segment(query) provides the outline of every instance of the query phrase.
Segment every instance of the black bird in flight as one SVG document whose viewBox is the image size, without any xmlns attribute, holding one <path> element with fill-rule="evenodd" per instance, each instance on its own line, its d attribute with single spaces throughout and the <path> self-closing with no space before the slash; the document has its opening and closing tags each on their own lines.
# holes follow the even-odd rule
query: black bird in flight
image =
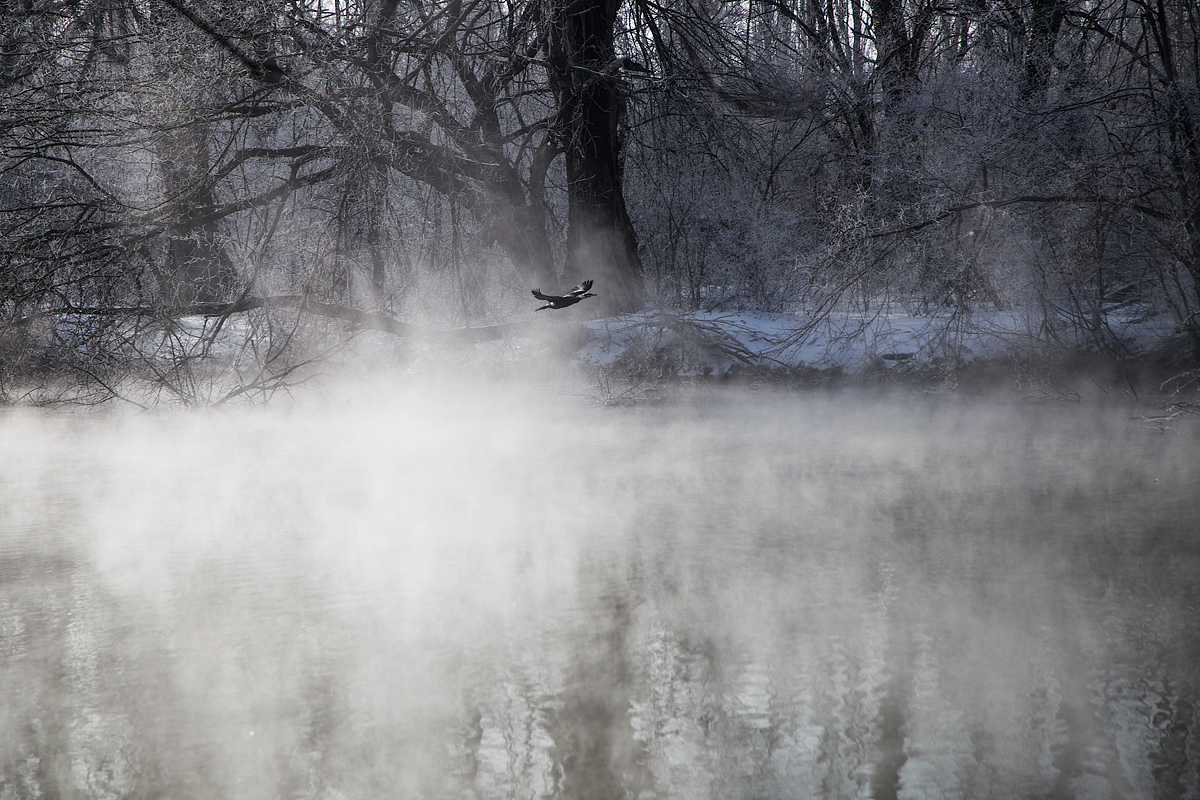
<svg viewBox="0 0 1200 800">
<path fill-rule="evenodd" d="M 545 295 L 538 289 L 532 289 L 532 295 L 539 300 L 544 301 L 546 304 L 534 310 L 538 311 L 548 309 L 562 309 L 577 303 L 586 298 L 598 296 L 589 292 L 593 284 L 593 280 L 584 280 L 564 296 Z"/>
</svg>

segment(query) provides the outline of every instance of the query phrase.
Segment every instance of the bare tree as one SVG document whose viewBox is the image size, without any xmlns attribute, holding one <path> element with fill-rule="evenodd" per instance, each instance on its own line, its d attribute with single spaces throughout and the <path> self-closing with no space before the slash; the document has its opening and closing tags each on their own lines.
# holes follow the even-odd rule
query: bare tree
<svg viewBox="0 0 1200 800">
<path fill-rule="evenodd" d="M 262 86 L 261 100 L 278 103 L 278 111 L 301 107 L 320 117 L 320 126 L 363 152 L 365 158 L 448 197 L 472 214 L 484 232 L 503 249 L 528 286 L 558 285 L 546 209 L 547 174 L 556 155 L 566 154 L 569 217 L 566 282 L 586 272 L 606 282 L 609 308 L 625 308 L 640 300 L 640 271 L 635 238 L 620 190 L 617 81 L 620 64 L 611 51 L 616 4 L 584 3 L 568 11 L 531 3 L 509 12 L 495 4 L 450 2 L 413 9 L 388 1 L 377 7 L 302 5 L 265 20 L 253 41 L 297 48 L 262 57 L 212 21 L 220 16 L 170 0 L 170 5 L 204 31 L 219 48 L 234 56 Z"/>
</svg>

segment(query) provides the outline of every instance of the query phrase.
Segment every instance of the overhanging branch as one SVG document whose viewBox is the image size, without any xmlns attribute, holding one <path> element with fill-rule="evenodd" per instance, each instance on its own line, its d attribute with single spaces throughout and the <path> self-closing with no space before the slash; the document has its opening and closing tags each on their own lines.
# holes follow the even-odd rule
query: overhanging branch
<svg viewBox="0 0 1200 800">
<path fill-rule="evenodd" d="M 136 306 L 128 307 L 84 307 L 68 306 L 38 312 L 14 321 L 13 327 L 23 326 L 45 318 L 64 315 L 106 317 L 150 317 L 173 320 L 191 316 L 220 317 L 266 308 L 292 308 L 309 312 L 321 317 L 346 321 L 371 330 L 376 330 L 401 337 L 441 344 L 473 344 L 526 334 L 531 330 L 531 322 L 515 322 L 489 326 L 442 330 L 430 329 L 397 320 L 379 312 L 366 311 L 318 301 L 299 295 L 268 297 L 246 297 L 231 303 L 200 303 L 171 307 Z"/>
</svg>

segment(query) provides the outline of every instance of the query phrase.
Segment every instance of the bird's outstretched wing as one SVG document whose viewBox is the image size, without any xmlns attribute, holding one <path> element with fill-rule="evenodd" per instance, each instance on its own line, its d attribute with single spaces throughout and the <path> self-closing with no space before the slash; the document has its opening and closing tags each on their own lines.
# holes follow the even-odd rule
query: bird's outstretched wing
<svg viewBox="0 0 1200 800">
<path fill-rule="evenodd" d="M 578 295 L 583 294 L 589 291 L 593 284 L 593 280 L 588 279 L 579 284 L 568 293 L 570 295 Z"/>
<path fill-rule="evenodd" d="M 554 297 L 541 293 L 540 290 L 535 288 L 531 292 L 534 297 L 539 300 L 545 301 L 549 301 L 555 299 Z"/>
</svg>

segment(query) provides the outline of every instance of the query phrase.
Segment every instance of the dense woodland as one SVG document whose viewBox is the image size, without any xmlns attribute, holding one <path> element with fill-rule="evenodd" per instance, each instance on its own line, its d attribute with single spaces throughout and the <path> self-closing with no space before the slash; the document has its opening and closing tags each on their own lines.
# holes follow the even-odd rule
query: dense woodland
<svg viewBox="0 0 1200 800">
<path fill-rule="evenodd" d="M 1200 347 L 1200 11 L 1188 0 L 421 0 L 5 0 L 0 35 L 0 390 L 11 401 L 27 386 L 67 377 L 104 395 L 121 375 L 138 374 L 170 397 L 190 398 L 189 377 L 234 333 L 239 351 L 233 392 L 277 382 L 366 327 L 404 336 L 469 329 L 503 337 L 506 324 L 530 318 L 529 289 L 559 290 L 587 277 L 597 282 L 590 313 L 617 314 L 641 309 L 790 311 L 810 320 L 838 308 L 896 307 L 968 321 L 981 309 L 1036 308 L 1042 337 L 1126 356 L 1108 314 L 1168 315 L 1179 334 L 1171 345 L 1184 360 Z"/>
</svg>

